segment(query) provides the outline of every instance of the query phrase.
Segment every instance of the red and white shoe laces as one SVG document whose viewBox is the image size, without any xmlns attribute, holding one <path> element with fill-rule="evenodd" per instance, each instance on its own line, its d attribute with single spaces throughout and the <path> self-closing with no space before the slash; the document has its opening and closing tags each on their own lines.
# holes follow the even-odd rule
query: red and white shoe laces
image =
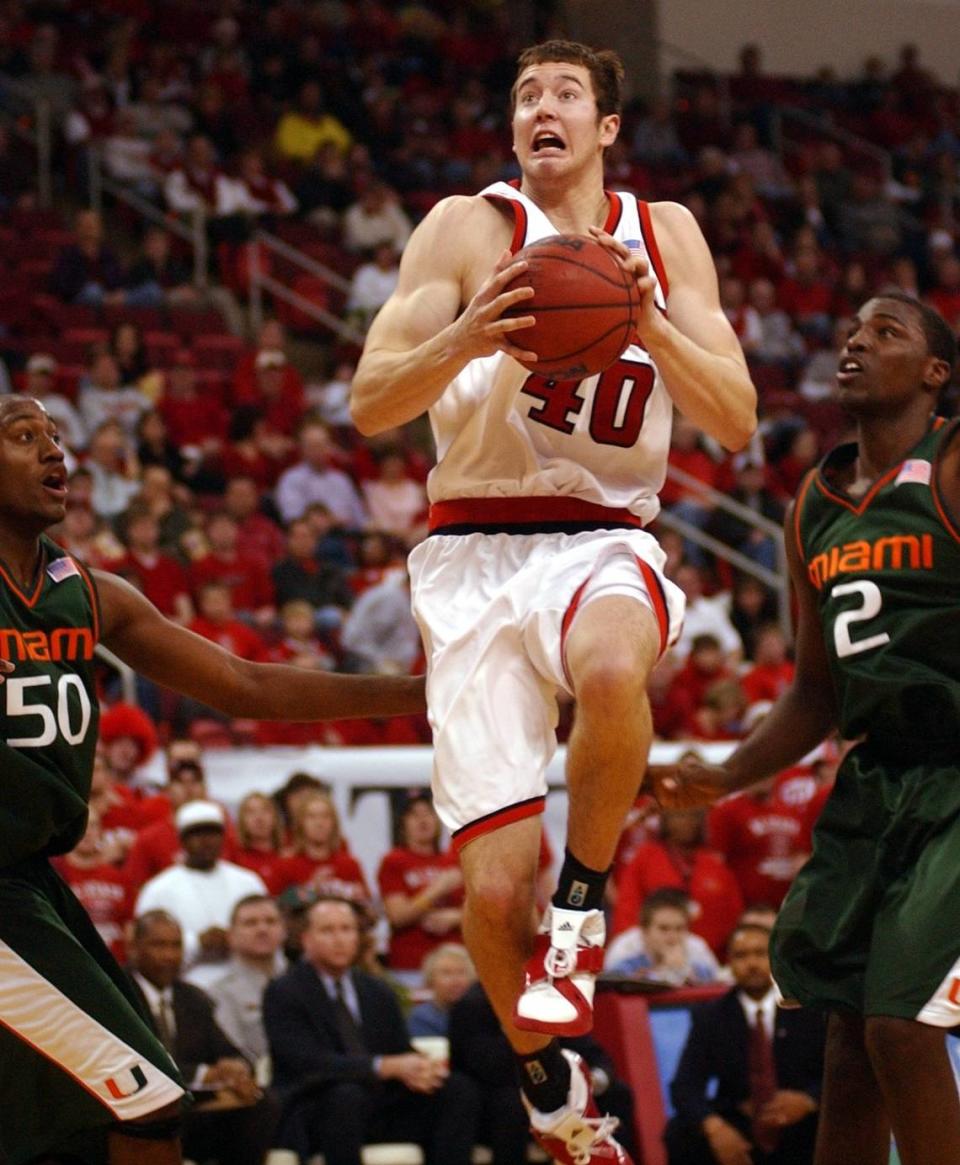
<svg viewBox="0 0 960 1165">
<path fill-rule="evenodd" d="M 532 1108 L 524 1097 L 524 1103 L 530 1116 L 532 1133 L 538 1144 L 558 1165 L 633 1165 L 631 1158 L 612 1136 L 618 1125 L 617 1117 L 601 1116 L 594 1102 L 588 1070 L 581 1057 L 564 1048 L 562 1053 L 571 1065 L 571 1081 L 567 1105 L 557 1113 L 545 1115 Z"/>
<path fill-rule="evenodd" d="M 593 1025 L 593 1003 L 596 975 L 603 969 L 605 926 L 604 913 L 600 910 L 580 911 L 551 907 L 547 909 L 535 942 L 534 951 L 525 969 L 525 987 L 515 1007 L 514 1022 L 518 1028 L 547 1034 L 573 1036 L 588 1033 Z"/>
</svg>

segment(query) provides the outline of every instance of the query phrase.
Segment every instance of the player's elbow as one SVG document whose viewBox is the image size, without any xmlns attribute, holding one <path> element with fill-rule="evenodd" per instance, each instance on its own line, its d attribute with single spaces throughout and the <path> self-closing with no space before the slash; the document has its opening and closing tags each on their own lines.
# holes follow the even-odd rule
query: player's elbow
<svg viewBox="0 0 960 1165">
<path fill-rule="evenodd" d="M 350 411 L 354 426 L 362 436 L 368 437 L 373 436 L 391 427 L 389 420 L 384 420 L 383 409 L 372 387 L 359 375 L 355 375 L 351 390 Z"/>
</svg>

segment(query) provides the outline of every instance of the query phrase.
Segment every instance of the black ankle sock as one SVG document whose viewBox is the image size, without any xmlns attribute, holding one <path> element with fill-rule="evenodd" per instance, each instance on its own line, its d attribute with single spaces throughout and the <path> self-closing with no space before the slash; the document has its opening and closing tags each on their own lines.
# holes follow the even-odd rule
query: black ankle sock
<svg viewBox="0 0 960 1165">
<path fill-rule="evenodd" d="M 566 1105 L 570 1084 L 570 1066 L 562 1054 L 559 1044 L 554 1040 L 544 1048 L 529 1054 L 514 1054 L 522 1092 L 530 1104 L 540 1112 L 550 1113 Z"/>
<path fill-rule="evenodd" d="M 600 872 L 586 867 L 566 848 L 557 888 L 552 898 L 552 904 L 559 908 L 569 909 L 590 910 L 602 908 L 605 885 L 611 869 Z"/>
</svg>

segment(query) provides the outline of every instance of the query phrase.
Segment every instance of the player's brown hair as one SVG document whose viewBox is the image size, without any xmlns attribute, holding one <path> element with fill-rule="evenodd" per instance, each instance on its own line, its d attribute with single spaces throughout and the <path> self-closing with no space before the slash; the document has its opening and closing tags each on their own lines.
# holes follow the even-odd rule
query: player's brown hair
<svg viewBox="0 0 960 1165">
<path fill-rule="evenodd" d="M 622 108 L 622 88 L 624 77 L 624 66 L 618 54 L 611 50 L 596 50 L 580 42 L 556 39 L 544 42 L 527 48 L 518 56 L 516 79 L 511 89 L 510 102 L 511 115 L 516 105 L 517 82 L 524 71 L 533 66 L 546 63 L 569 63 L 585 67 L 590 74 L 599 116 L 605 116 L 620 113 Z"/>
</svg>

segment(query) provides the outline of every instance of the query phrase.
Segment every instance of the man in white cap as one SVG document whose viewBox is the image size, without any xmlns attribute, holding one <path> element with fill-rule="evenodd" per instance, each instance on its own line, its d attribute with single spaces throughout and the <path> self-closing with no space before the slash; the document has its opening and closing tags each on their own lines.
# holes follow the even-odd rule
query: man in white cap
<svg viewBox="0 0 960 1165">
<path fill-rule="evenodd" d="M 135 910 L 137 918 L 150 910 L 165 910 L 179 922 L 184 934 L 184 968 L 190 969 L 189 980 L 200 985 L 221 973 L 228 955 L 227 931 L 234 906 L 247 895 L 269 893 L 258 875 L 222 858 L 225 826 L 224 810 L 216 803 L 204 800 L 188 801 L 178 809 L 175 820 L 184 854 L 184 863 L 166 869 L 145 883 L 138 897 Z"/>
<path fill-rule="evenodd" d="M 38 352 L 30 356 L 26 364 L 27 383 L 24 392 L 29 396 L 41 401 L 58 428 L 61 438 L 70 450 L 79 451 L 86 447 L 88 436 L 86 426 L 72 402 L 64 395 L 56 390 L 56 376 L 58 365 L 54 357 L 48 353 Z"/>
</svg>

